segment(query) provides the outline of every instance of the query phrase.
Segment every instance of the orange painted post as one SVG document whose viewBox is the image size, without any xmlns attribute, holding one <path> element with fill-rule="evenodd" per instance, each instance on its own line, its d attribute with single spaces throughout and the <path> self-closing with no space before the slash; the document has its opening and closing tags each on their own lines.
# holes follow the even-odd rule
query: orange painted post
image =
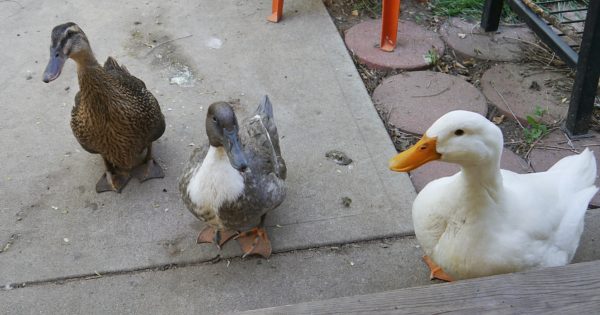
<svg viewBox="0 0 600 315">
<path fill-rule="evenodd" d="M 380 48 L 385 51 L 390 52 L 394 50 L 396 46 L 398 26 L 398 20 L 400 9 L 400 0 L 383 0 L 382 7 L 382 28 L 381 35 Z"/>
<path fill-rule="evenodd" d="M 277 23 L 282 18 L 283 4 L 284 0 L 272 0 L 272 14 L 266 19 L 271 22 Z"/>
</svg>

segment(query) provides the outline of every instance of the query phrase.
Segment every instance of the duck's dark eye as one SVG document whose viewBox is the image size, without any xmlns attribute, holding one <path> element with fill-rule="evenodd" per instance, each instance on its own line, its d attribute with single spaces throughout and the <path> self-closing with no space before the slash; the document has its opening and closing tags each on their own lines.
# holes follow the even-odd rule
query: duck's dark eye
<svg viewBox="0 0 600 315">
<path fill-rule="evenodd" d="M 460 129 L 457 129 L 454 133 L 456 136 L 460 136 L 464 134 L 464 130 Z"/>
</svg>

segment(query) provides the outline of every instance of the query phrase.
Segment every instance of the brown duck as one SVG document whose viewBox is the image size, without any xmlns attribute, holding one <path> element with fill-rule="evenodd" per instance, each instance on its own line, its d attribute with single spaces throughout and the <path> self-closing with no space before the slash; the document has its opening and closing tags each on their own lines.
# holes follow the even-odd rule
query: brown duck
<svg viewBox="0 0 600 315">
<path fill-rule="evenodd" d="M 77 71 L 80 90 L 75 97 L 75 103 L 71 115 L 71 128 L 80 145 L 88 152 L 102 155 L 106 168 L 106 173 L 101 177 L 96 186 L 96 192 L 113 191 L 120 192 L 133 174 L 141 181 L 153 178 L 163 178 L 164 174 L 161 168 L 152 157 L 152 142 L 160 138 L 165 130 L 165 121 L 158 102 L 146 87 L 143 81 L 130 74 L 124 66 L 120 66 L 112 57 L 108 57 L 103 67 L 97 62 L 85 33 L 73 22 L 55 26 L 51 35 L 50 60 L 44 73 L 43 81 L 47 83 L 58 78 L 66 60 L 72 58 L 77 64 Z"/>
</svg>

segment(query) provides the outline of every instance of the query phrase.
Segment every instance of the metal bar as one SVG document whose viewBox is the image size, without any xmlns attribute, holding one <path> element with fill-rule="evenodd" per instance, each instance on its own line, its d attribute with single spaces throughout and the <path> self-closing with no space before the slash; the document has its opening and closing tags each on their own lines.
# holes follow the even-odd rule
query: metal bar
<svg viewBox="0 0 600 315">
<path fill-rule="evenodd" d="M 566 10 L 554 11 L 549 12 L 549 14 L 560 14 L 564 13 L 573 12 L 587 11 L 587 8 L 578 8 L 576 9 L 570 9 Z"/>
<path fill-rule="evenodd" d="M 400 9 L 400 0 L 383 0 L 382 5 L 382 26 L 380 44 L 380 49 L 384 51 L 390 52 L 394 50 L 396 46 L 397 40 L 398 24 L 398 20 Z"/>
<path fill-rule="evenodd" d="M 547 45 L 554 51 L 555 51 L 560 58 L 567 63 L 570 67 L 575 68 L 577 64 L 578 57 L 577 53 L 562 40 L 538 15 L 533 12 L 520 0 L 509 0 L 508 3 L 511 7 L 528 25 L 542 40 Z"/>
<path fill-rule="evenodd" d="M 284 0 L 272 0 L 272 13 L 267 19 L 268 21 L 276 23 L 279 22 L 282 17 L 282 15 Z"/>
<path fill-rule="evenodd" d="M 581 19 L 583 20 L 575 20 L 565 21 L 561 21 L 562 24 L 566 24 L 581 23 L 587 21 L 585 20 Z"/>
<path fill-rule="evenodd" d="M 563 2 L 571 2 L 571 0 L 559 0 L 557 1 L 550 1 L 540 2 L 536 2 L 537 5 L 552 4 Z"/>
<path fill-rule="evenodd" d="M 588 132 L 600 75 L 600 1 L 590 1 L 583 34 L 578 63 L 576 69 L 576 77 L 573 86 L 569 108 L 565 125 L 567 132 L 571 135 L 575 136 L 584 134 Z"/>
<path fill-rule="evenodd" d="M 486 0 L 484 5 L 481 22 L 481 27 L 487 32 L 496 31 L 498 28 L 503 4 L 503 0 Z"/>
</svg>

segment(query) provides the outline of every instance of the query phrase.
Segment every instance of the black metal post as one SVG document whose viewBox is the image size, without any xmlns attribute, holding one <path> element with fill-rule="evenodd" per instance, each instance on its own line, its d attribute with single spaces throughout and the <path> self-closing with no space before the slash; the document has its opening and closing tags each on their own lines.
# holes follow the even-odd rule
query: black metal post
<svg viewBox="0 0 600 315">
<path fill-rule="evenodd" d="M 496 31 L 498 28 L 503 4 L 503 0 L 486 0 L 484 5 L 482 17 L 481 22 L 481 27 L 487 32 Z"/>
<path fill-rule="evenodd" d="M 565 126 L 569 134 L 575 136 L 584 134 L 588 132 L 600 75 L 600 1 L 596 0 L 589 1 L 589 5 L 585 25 L 580 48 L 575 80 L 572 91 L 570 103 Z"/>
</svg>

